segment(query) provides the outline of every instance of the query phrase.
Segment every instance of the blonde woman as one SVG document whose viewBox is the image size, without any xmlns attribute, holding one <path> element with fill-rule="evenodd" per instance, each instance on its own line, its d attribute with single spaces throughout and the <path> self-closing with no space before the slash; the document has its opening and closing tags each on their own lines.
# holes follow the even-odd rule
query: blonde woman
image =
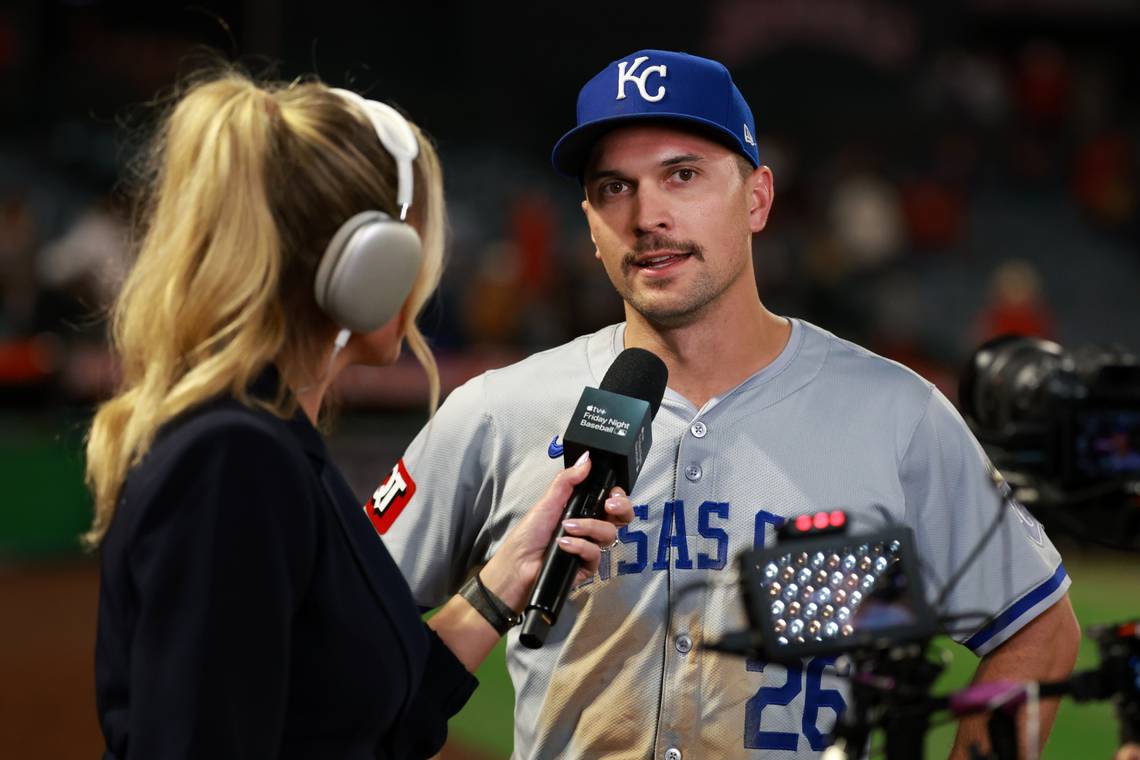
<svg viewBox="0 0 1140 760">
<path fill-rule="evenodd" d="M 95 415 L 88 442 L 88 478 L 97 509 L 88 541 L 102 550 L 102 573 L 96 661 L 98 707 L 108 758 L 423 757 L 435 753 L 445 740 L 447 718 L 459 709 L 476 685 L 471 673 L 522 609 L 570 490 L 589 472 L 589 459 L 563 472 L 480 572 L 426 624 L 375 529 L 334 465 L 315 426 L 326 390 L 339 371 L 353 363 L 386 364 L 395 360 L 405 337 L 428 373 L 433 409 L 439 393 L 435 364 L 414 319 L 439 280 L 444 226 L 441 173 L 433 146 L 393 109 L 319 83 L 261 84 L 229 71 L 188 88 L 163 123 L 150 154 L 150 171 L 139 218 L 137 258 L 114 309 L 113 341 L 122 363 L 122 388 Z M 568 527 L 563 548 L 584 558 L 582 579 L 595 570 L 600 550 L 633 515 L 628 499 L 617 490 L 607 504 L 609 520 L 585 520 Z"/>
</svg>

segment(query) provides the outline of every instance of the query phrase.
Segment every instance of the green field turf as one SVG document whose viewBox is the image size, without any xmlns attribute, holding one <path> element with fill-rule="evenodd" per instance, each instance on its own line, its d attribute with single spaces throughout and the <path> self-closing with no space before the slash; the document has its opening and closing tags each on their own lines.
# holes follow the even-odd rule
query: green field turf
<svg viewBox="0 0 1140 760">
<path fill-rule="evenodd" d="M 1123 555 L 1092 555 L 1070 547 L 1064 551 L 1066 567 L 1073 580 L 1070 596 L 1081 626 L 1140 617 L 1140 558 Z M 466 707 L 451 723 L 451 734 L 454 740 L 484 751 L 491 757 L 508 758 L 512 747 L 512 712 L 513 691 L 506 672 L 502 644 L 478 671 L 480 687 Z M 1047 760 L 1111 760 L 1119 730 L 1109 703 L 1078 704 L 1066 699 L 1060 709 L 1050 741 L 1042 756 Z M 935 693 L 942 693 L 967 684 L 976 664 L 976 658 L 966 649 L 945 639 L 942 647 L 953 654 L 953 661 L 935 686 Z M 945 725 L 930 731 L 927 741 L 927 757 L 932 760 L 946 757 L 953 739 L 955 725 Z M 1077 669 L 1092 667 L 1097 663 L 1096 645 L 1088 639 L 1082 640 Z"/>
<path fill-rule="evenodd" d="M 0 560 L 73 556 L 80 551 L 79 535 L 89 526 L 91 518 L 90 500 L 83 481 L 84 474 L 82 453 L 84 428 L 77 416 L 58 412 L 44 416 L 0 414 L 0 480 L 5 486 L 5 498 L 0 501 Z"/>
</svg>

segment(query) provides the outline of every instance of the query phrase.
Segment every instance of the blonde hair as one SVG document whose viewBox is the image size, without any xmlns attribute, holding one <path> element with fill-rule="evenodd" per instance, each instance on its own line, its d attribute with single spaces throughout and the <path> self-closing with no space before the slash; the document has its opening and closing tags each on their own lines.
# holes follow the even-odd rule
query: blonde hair
<svg viewBox="0 0 1140 760">
<path fill-rule="evenodd" d="M 87 440 L 87 482 L 95 501 L 95 520 L 83 540 L 96 547 L 109 527 L 126 473 L 146 454 L 157 430 L 169 419 L 222 392 L 288 417 L 297 409 L 284 381 L 298 387 L 319 382 L 320 362 L 338 328 L 317 306 L 312 287 L 319 259 L 339 224 L 362 210 L 378 209 L 397 219 L 395 162 L 382 146 L 365 114 L 318 81 L 260 84 L 231 69 L 191 85 L 164 120 L 146 156 L 144 182 L 136 223 L 137 257 L 111 313 L 111 341 L 122 363 L 119 392 L 97 410 Z M 414 321 L 440 280 L 445 226 L 441 167 L 431 142 L 412 124 L 419 143 L 412 214 L 422 237 L 423 263 L 402 315 L 407 343 L 428 374 L 431 413 L 439 401 L 439 376 L 431 351 Z M 274 400 L 253 400 L 245 390 L 269 362 L 278 365 L 283 381 Z"/>
</svg>

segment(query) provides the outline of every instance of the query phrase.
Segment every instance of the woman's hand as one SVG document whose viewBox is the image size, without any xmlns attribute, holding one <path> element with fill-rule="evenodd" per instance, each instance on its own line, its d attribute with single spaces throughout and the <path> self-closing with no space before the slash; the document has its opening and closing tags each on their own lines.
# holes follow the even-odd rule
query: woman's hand
<svg viewBox="0 0 1140 760">
<path fill-rule="evenodd" d="M 545 552 L 575 486 L 582 482 L 590 471 L 591 463 L 587 452 L 571 467 L 559 473 L 541 498 L 511 530 L 500 548 L 479 573 L 483 583 L 516 612 L 521 612 L 540 571 Z M 618 528 L 632 521 L 632 505 L 623 489 L 615 487 L 605 502 L 605 519 L 573 519 L 563 523 L 566 535 L 559 540 L 560 548 L 581 558 L 582 563 L 574 582 L 579 584 L 596 572 L 603 547 L 609 547 L 616 541 Z"/>
<path fill-rule="evenodd" d="M 1119 749 L 1114 757 L 1114 760 L 1140 760 L 1140 744 L 1129 743 L 1123 746 Z"/>
<path fill-rule="evenodd" d="M 478 573 L 483 584 L 517 613 L 522 611 L 542 566 L 543 557 L 574 488 L 588 476 L 591 464 L 584 454 L 575 465 L 559 473 L 541 498 L 511 530 L 494 556 Z M 456 595 L 427 623 L 472 673 L 500 639 L 500 634 L 463 596 Z M 576 519 L 563 524 L 566 535 L 560 539 L 560 548 L 583 559 L 575 583 L 582 582 L 596 572 L 603 547 L 612 546 L 617 536 L 618 526 L 629 523 L 633 516 L 632 505 L 622 489 L 614 488 L 604 503 L 605 519 Z"/>
</svg>

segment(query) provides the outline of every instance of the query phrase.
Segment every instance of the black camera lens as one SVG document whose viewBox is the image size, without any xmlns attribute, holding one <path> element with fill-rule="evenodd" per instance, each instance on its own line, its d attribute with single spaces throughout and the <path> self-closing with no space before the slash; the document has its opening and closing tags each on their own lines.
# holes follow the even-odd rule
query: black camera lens
<svg viewBox="0 0 1140 760">
<path fill-rule="evenodd" d="M 959 404 L 964 415 L 982 429 L 999 430 L 1014 422 L 1034 417 L 1047 401 L 1050 393 L 1064 393 L 1063 389 L 1072 385 L 1067 376 L 1071 376 L 1071 364 L 1058 344 L 1043 339 L 1017 336 L 1001 336 L 985 343 L 977 349 L 966 366 L 959 383 Z"/>
<path fill-rule="evenodd" d="M 1008 474 L 1020 474 L 1025 485 L 1049 487 L 1061 499 L 1068 498 L 1065 491 L 1095 484 L 1108 484 L 1140 479 L 1140 363 L 1132 353 L 1118 346 L 1089 345 L 1068 353 L 1057 344 L 1043 339 L 1008 335 L 992 339 L 978 348 L 967 364 L 959 382 L 959 406 L 997 468 Z"/>
</svg>

